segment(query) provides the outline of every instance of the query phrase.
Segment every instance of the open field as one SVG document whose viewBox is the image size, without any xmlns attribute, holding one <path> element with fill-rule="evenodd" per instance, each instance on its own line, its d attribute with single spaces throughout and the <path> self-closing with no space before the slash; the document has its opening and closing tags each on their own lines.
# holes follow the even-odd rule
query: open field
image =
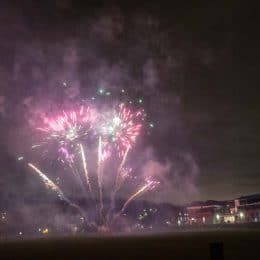
<svg viewBox="0 0 260 260">
<path fill-rule="evenodd" d="M 159 259 L 254 259 L 260 259 L 260 230 L 220 230 L 222 231 L 184 232 L 151 234 L 147 235 L 121 236 L 102 236 L 59 238 L 53 238 L 29 240 L 11 241 L 0 242 L 0 258 L 3 259 Z M 221 256 L 223 251 L 224 258 Z"/>
</svg>

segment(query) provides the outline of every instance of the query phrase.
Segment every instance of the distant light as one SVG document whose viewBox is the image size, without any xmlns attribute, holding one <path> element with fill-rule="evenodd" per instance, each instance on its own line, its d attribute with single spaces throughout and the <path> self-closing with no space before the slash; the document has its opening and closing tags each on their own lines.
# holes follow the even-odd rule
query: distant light
<svg viewBox="0 0 260 260">
<path fill-rule="evenodd" d="M 45 228 L 42 232 L 42 234 L 48 234 L 49 232 L 48 228 Z"/>
<path fill-rule="evenodd" d="M 125 93 L 125 90 L 123 89 L 120 91 L 123 93 Z"/>
<path fill-rule="evenodd" d="M 101 93 L 101 95 L 105 93 L 103 92 L 105 92 L 103 88 L 100 88 L 98 91 L 100 95 Z"/>
<path fill-rule="evenodd" d="M 111 95 L 111 92 L 106 92 L 106 95 L 109 96 Z"/>
<path fill-rule="evenodd" d="M 244 218 L 244 213 L 242 212 L 239 213 L 240 218 Z"/>
<path fill-rule="evenodd" d="M 140 98 L 138 101 L 139 104 L 142 104 L 143 103 L 143 99 Z"/>
<path fill-rule="evenodd" d="M 65 81 L 61 84 L 63 84 L 63 86 L 65 86 L 66 88 L 67 84 Z"/>
<path fill-rule="evenodd" d="M 220 219 L 220 215 L 218 213 L 216 216 L 217 221 L 218 220 Z"/>
<path fill-rule="evenodd" d="M 90 98 L 93 100 L 95 100 L 95 97 Z"/>
<path fill-rule="evenodd" d="M 77 232 L 78 231 L 78 227 L 76 226 L 74 226 L 73 229 L 74 232 Z"/>
<path fill-rule="evenodd" d="M 39 144 L 35 144 L 31 146 L 32 149 L 36 148 L 40 146 Z"/>
<path fill-rule="evenodd" d="M 179 220 L 178 219 L 177 223 L 180 227 L 181 224 L 181 221 Z"/>
<path fill-rule="evenodd" d="M 151 122 L 150 124 L 149 122 L 149 126 L 152 128 L 154 128 L 154 123 Z"/>
<path fill-rule="evenodd" d="M 20 231 L 19 234 L 20 235 L 24 234 Z"/>
<path fill-rule="evenodd" d="M 19 160 L 17 161 L 20 161 L 24 159 L 24 157 L 23 156 L 19 156 L 17 159 Z"/>
</svg>

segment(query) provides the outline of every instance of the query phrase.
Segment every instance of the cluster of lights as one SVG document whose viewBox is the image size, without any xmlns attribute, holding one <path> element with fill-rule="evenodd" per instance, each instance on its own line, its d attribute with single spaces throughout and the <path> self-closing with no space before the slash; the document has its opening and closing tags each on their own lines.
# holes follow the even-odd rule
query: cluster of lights
<svg viewBox="0 0 260 260">
<path fill-rule="evenodd" d="M 153 214 L 157 212 L 157 209 L 155 208 L 150 208 L 147 210 L 148 209 L 143 209 L 143 211 L 140 215 L 139 213 L 138 220 L 142 220 L 146 218 L 149 214 Z"/>
<path fill-rule="evenodd" d="M 38 228 L 38 232 L 39 232 L 44 235 L 47 235 L 49 233 L 49 229 L 47 228 Z"/>
<path fill-rule="evenodd" d="M 168 220 L 167 221 L 166 219 L 165 224 L 169 226 L 172 225 L 172 222 Z"/>
<path fill-rule="evenodd" d="M 2 220 L 6 220 L 7 216 L 6 212 L 2 212 L 1 214 L 1 218 Z"/>
</svg>

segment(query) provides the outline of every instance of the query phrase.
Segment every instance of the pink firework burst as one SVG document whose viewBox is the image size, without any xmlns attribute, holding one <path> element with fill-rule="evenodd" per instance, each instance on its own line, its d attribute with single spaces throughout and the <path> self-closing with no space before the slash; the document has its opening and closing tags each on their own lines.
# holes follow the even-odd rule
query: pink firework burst
<svg viewBox="0 0 260 260">
<path fill-rule="evenodd" d="M 61 143 L 59 144 L 65 144 L 68 142 L 73 142 L 87 135 L 92 128 L 93 124 L 94 117 L 95 118 L 93 110 L 88 107 L 81 106 L 79 110 L 76 110 L 67 112 L 63 111 L 62 115 L 58 115 L 57 117 L 53 118 L 45 118 L 44 122 L 45 126 L 37 129 L 44 132 L 48 133 L 48 139 L 55 139 Z"/>
<path fill-rule="evenodd" d="M 122 103 L 117 108 L 114 112 L 107 117 L 104 124 L 102 126 L 102 133 L 105 138 L 107 142 L 108 150 L 112 149 L 113 145 L 117 150 L 120 157 L 124 154 L 126 150 L 132 148 L 132 147 L 136 141 L 136 139 L 139 135 L 142 127 L 142 121 L 144 117 L 144 113 L 143 110 L 133 111 Z"/>
</svg>

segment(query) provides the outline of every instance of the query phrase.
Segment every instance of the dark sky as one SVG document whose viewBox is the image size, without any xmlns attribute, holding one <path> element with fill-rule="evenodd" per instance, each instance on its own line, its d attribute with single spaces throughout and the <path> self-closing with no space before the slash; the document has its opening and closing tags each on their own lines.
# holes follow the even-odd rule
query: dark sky
<svg viewBox="0 0 260 260">
<path fill-rule="evenodd" d="M 16 163 L 17 151 L 22 151 L 28 137 L 24 132 L 27 116 L 36 104 L 42 107 L 49 102 L 63 103 L 67 100 L 89 97 L 101 86 L 115 92 L 124 87 L 133 98 L 143 97 L 146 109 L 155 123 L 154 131 L 144 141 L 152 156 L 146 166 L 170 172 L 166 177 L 171 183 L 162 199 L 173 202 L 189 201 L 193 199 L 227 199 L 260 191 L 259 155 L 260 151 L 260 111 L 258 90 L 259 78 L 259 20 L 256 6 L 245 1 L 192 1 L 184 3 L 169 3 L 161 1 L 148 1 L 144 4 L 138 3 L 144 1 L 107 1 L 88 1 L 84 6 L 81 1 L 63 0 L 51 1 L 1 1 L 0 18 L 0 100 L 1 184 L 2 194 L 11 185 L 15 191 L 14 182 L 19 186 L 24 181 L 20 178 L 14 181 L 10 175 L 17 176 L 20 167 L 8 165 Z M 65 90 L 59 88 L 65 79 L 71 87 Z M 147 152 L 143 151 L 139 158 L 144 158 Z"/>
</svg>

